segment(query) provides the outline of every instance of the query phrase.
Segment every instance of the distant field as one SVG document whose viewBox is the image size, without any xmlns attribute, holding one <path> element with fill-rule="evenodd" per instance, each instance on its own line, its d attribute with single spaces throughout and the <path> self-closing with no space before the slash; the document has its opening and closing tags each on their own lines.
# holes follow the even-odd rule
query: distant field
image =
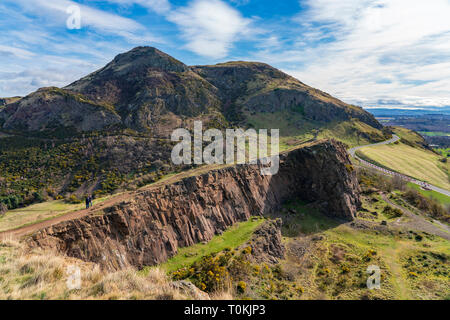
<svg viewBox="0 0 450 320">
<path fill-rule="evenodd" d="M 421 135 L 430 136 L 450 136 L 450 133 L 442 132 L 433 132 L 421 131 L 419 132 Z"/>
<path fill-rule="evenodd" d="M 450 190 L 449 176 L 450 168 L 450 163 L 443 163 L 439 161 L 442 157 L 430 151 L 419 148 L 411 147 L 402 143 L 397 144 L 385 145 L 364 148 L 360 149 L 360 152 L 365 156 L 384 166 L 392 169 L 396 171 L 413 177 L 417 179 L 422 180 L 442 188 Z"/>
<path fill-rule="evenodd" d="M 444 156 L 446 156 L 450 155 L 450 148 L 438 148 L 434 150 Z"/>
</svg>

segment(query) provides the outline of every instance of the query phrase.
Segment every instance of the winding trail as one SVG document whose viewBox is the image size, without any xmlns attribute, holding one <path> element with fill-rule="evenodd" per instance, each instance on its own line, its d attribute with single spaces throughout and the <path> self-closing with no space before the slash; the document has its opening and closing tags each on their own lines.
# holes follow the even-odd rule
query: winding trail
<svg viewBox="0 0 450 320">
<path fill-rule="evenodd" d="M 30 235 L 37 231 L 57 224 L 63 222 L 102 212 L 105 209 L 125 201 L 128 201 L 137 195 L 143 192 L 161 187 L 167 184 L 171 184 L 187 177 L 199 175 L 210 171 L 227 167 L 229 165 L 209 165 L 172 175 L 154 183 L 143 187 L 135 191 L 131 191 L 117 194 L 102 202 L 95 205 L 91 208 L 87 209 L 77 210 L 53 217 L 43 221 L 12 229 L 0 232 L 0 240 L 19 239 L 28 235 Z"/>
<path fill-rule="evenodd" d="M 418 230 L 439 236 L 445 239 L 450 240 L 450 227 L 435 220 L 434 219 L 435 224 L 425 219 L 423 216 L 417 215 L 405 208 L 391 201 L 387 198 L 385 194 L 381 194 L 384 201 L 390 205 L 402 211 L 403 213 L 410 221 L 405 222 L 401 222 L 397 221 L 394 224 L 410 227 L 414 229 Z"/>
<path fill-rule="evenodd" d="M 361 158 L 356 155 L 356 151 L 363 148 L 389 144 L 394 143 L 401 139 L 397 135 L 393 135 L 393 138 L 382 142 L 361 146 L 355 147 L 348 150 L 349 154 L 354 158 L 358 160 L 365 165 L 369 167 L 382 172 L 383 174 L 391 176 L 395 176 L 399 177 L 408 182 L 413 183 L 421 187 L 423 187 L 425 183 L 424 182 L 396 172 L 377 166 Z M 450 191 L 438 187 L 430 184 L 426 182 L 426 187 L 434 191 L 450 197 Z"/>
</svg>

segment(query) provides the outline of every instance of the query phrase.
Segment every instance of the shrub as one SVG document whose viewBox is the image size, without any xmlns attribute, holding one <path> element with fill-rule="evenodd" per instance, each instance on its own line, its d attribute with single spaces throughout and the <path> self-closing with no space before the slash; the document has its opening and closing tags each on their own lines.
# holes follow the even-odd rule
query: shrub
<svg viewBox="0 0 450 320">
<path fill-rule="evenodd" d="M 392 206 L 386 205 L 384 209 L 383 210 L 383 214 L 387 217 L 391 219 L 394 218 L 400 217 L 404 214 L 403 213 L 400 209 L 391 207 Z"/>
<path fill-rule="evenodd" d="M 449 210 L 444 208 L 441 203 L 436 200 L 432 198 L 428 198 L 422 195 L 415 189 L 408 188 L 406 192 L 403 195 L 406 201 L 413 206 L 414 206 L 423 211 L 427 214 L 434 218 L 443 220 L 449 222 L 450 220 L 450 215 Z"/>
<path fill-rule="evenodd" d="M 38 203 L 45 201 L 45 199 L 41 191 L 37 192 L 34 192 L 33 194 L 34 202 L 40 202 Z"/>
<path fill-rule="evenodd" d="M 354 169 L 353 165 L 349 164 L 346 164 L 345 166 L 349 174 L 350 173 L 354 171 Z"/>
<path fill-rule="evenodd" d="M 243 294 L 245 291 L 247 286 L 246 282 L 242 281 L 239 281 L 237 285 L 237 289 L 239 293 Z"/>
<path fill-rule="evenodd" d="M 75 194 L 71 194 L 73 195 L 70 195 L 70 197 L 66 199 L 66 202 L 73 204 L 77 204 L 82 203 L 82 200 L 78 198 Z"/>
</svg>

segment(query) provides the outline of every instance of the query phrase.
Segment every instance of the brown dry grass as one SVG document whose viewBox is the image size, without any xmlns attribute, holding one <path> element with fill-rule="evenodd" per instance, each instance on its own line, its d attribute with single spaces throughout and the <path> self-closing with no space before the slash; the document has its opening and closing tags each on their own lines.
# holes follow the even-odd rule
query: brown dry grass
<svg viewBox="0 0 450 320">
<path fill-rule="evenodd" d="M 63 300 L 93 299 L 97 300 L 112 299 L 150 299 L 165 300 L 194 299 L 189 292 L 182 292 L 172 286 L 170 280 L 162 270 L 157 268 L 152 268 L 144 275 L 133 269 L 128 269 L 115 272 L 108 272 L 100 269 L 96 264 L 84 262 L 80 260 L 59 255 L 52 252 L 39 249 L 29 249 L 21 243 L 11 240 L 3 240 L 0 244 L 0 299 L 40 299 Z M 67 285 L 69 266 L 77 266 L 81 272 L 81 289 L 70 290 Z M 212 299 L 231 299 L 232 295 L 228 293 L 217 293 Z"/>
</svg>

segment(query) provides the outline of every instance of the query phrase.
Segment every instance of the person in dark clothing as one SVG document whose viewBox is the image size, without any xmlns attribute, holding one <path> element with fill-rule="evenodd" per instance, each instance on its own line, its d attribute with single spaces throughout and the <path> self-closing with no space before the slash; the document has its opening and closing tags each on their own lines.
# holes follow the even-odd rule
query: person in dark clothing
<svg viewBox="0 0 450 320">
<path fill-rule="evenodd" d="M 89 208 L 90 202 L 90 197 L 91 196 L 87 195 L 85 200 L 86 208 L 87 210 Z"/>
<path fill-rule="evenodd" d="M 89 206 L 92 207 L 93 205 L 93 199 L 92 195 L 89 195 Z"/>
</svg>

